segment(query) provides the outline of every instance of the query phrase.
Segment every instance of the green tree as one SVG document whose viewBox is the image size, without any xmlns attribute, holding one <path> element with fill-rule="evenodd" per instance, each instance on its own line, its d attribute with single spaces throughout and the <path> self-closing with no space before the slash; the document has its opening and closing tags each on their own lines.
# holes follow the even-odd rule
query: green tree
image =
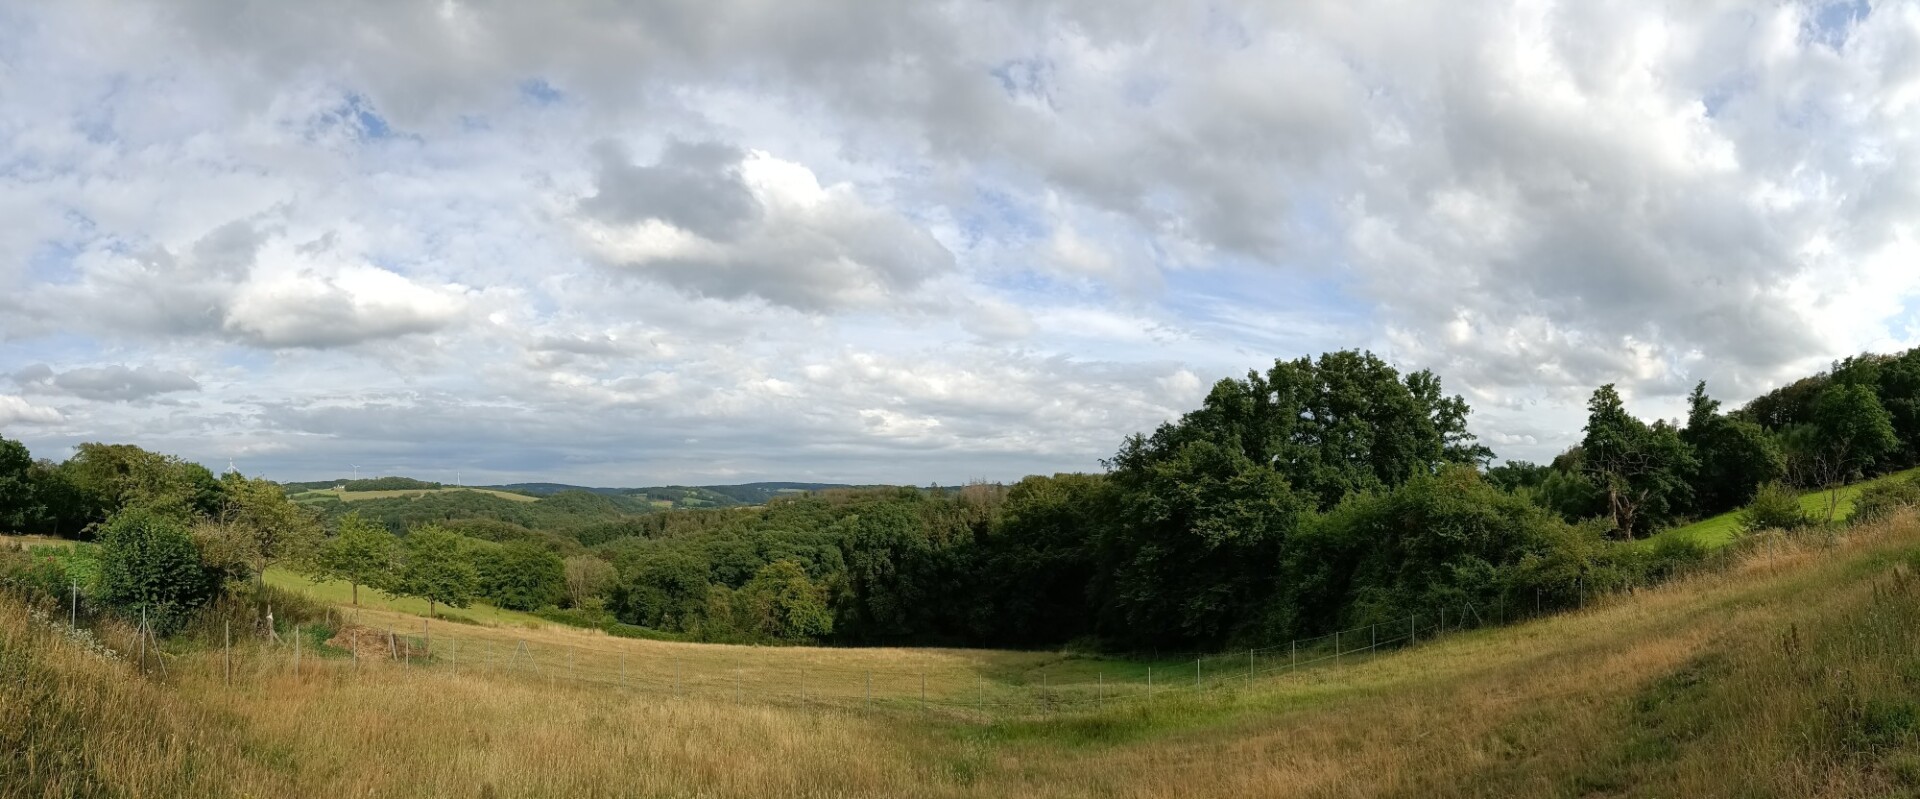
<svg viewBox="0 0 1920 799">
<path fill-rule="evenodd" d="M 0 437 L 0 530 L 18 531 L 27 529 L 40 513 L 34 490 L 33 461 L 27 448 L 20 442 Z"/>
<path fill-rule="evenodd" d="M 1610 383 L 1596 390 L 1589 403 L 1589 416 L 1581 446 L 1584 472 L 1604 497 L 1608 514 L 1620 535 L 1629 538 L 1651 532 L 1686 506 L 1691 494 L 1689 479 L 1697 464 L 1689 447 L 1680 438 L 1677 431 L 1664 421 L 1649 425 L 1628 413 L 1616 388 Z"/>
<path fill-rule="evenodd" d="M 869 505 L 841 522 L 846 529 L 843 545 L 847 573 L 842 632 L 866 640 L 909 638 L 929 631 L 935 578 L 930 567 L 934 559 L 934 546 L 913 506 L 900 502 L 886 502 Z"/>
<path fill-rule="evenodd" d="M 400 541 L 384 526 L 369 522 L 356 513 L 350 513 L 340 520 L 336 534 L 320 545 L 315 562 L 315 577 L 342 580 L 350 583 L 353 606 L 358 606 L 358 591 L 362 585 L 378 589 L 392 587 L 396 584 L 395 567 Z"/>
<path fill-rule="evenodd" d="M 303 564 L 314 556 L 324 537 L 324 531 L 315 515 L 309 510 L 289 500 L 280 486 L 263 479 L 245 477 L 237 473 L 230 473 L 221 480 L 221 505 L 216 519 L 217 535 L 227 538 L 230 546 L 244 558 L 254 578 L 263 584 L 265 570 L 284 561 Z"/>
<path fill-rule="evenodd" d="M 1244 380 L 1218 381 L 1200 408 L 1157 430 L 1150 443 L 1155 451 L 1172 452 L 1188 441 L 1204 440 L 1238 449 L 1249 460 L 1279 472 L 1295 490 L 1313 497 L 1320 509 L 1331 507 L 1347 494 L 1397 485 L 1417 474 L 1431 474 L 1448 463 L 1481 463 L 1493 457 L 1465 428 L 1470 409 L 1461 397 L 1444 395 L 1439 379 L 1428 371 L 1415 372 L 1404 377 L 1373 353 L 1346 351 L 1276 363 L 1266 373 L 1250 372 Z"/>
<path fill-rule="evenodd" d="M 1110 476 L 1115 492 L 1112 526 L 1100 544 L 1093 593 L 1101 634 L 1136 644 L 1218 645 L 1256 624 L 1276 588 L 1274 573 L 1283 556 L 1287 539 L 1311 501 L 1296 495 L 1279 473 L 1246 457 L 1238 448 L 1207 441 L 1192 441 L 1164 453 L 1136 435 L 1115 455 Z"/>
<path fill-rule="evenodd" d="M 605 595 L 618 581 L 618 575 L 614 567 L 603 559 L 589 555 L 580 555 L 565 559 L 564 576 L 566 596 L 570 606 L 576 608 L 589 608 L 597 602 L 604 605 Z"/>
<path fill-rule="evenodd" d="M 403 541 L 397 583 L 397 593 L 426 600 L 429 604 L 429 619 L 433 617 L 435 605 L 440 604 L 463 608 L 469 605 L 477 592 L 478 575 L 460 536 L 436 525 L 423 525 L 413 529 Z"/>
<path fill-rule="evenodd" d="M 653 550 L 635 563 L 624 585 L 615 599 L 616 613 L 626 622 L 663 630 L 684 631 L 692 629 L 703 616 L 708 597 L 708 564 L 698 553 L 680 549 Z"/>
<path fill-rule="evenodd" d="M 1861 476 L 1881 459 L 1897 451 L 1900 444 L 1892 425 L 1891 417 L 1870 387 L 1857 383 L 1834 384 L 1820 394 L 1813 404 L 1811 434 L 1802 433 L 1799 437 L 1799 454 L 1806 470 L 1828 493 L 1826 521 L 1831 524 L 1839 504 L 1840 490 L 1846 483 Z"/>
<path fill-rule="evenodd" d="M 176 629 L 193 609 L 209 601 L 217 591 L 217 582 L 208 574 L 185 524 L 170 514 L 138 507 L 119 512 L 102 527 L 98 560 L 100 568 L 99 592 L 101 601 L 132 619 L 143 615 L 156 630 L 163 633 Z"/>
<path fill-rule="evenodd" d="M 1777 482 L 1763 485 L 1756 493 L 1749 505 L 1741 511 L 1739 518 L 1742 529 L 1749 532 L 1764 530 L 1796 530 L 1813 523 L 1804 509 L 1796 492 Z"/>
<path fill-rule="evenodd" d="M 499 607 L 515 610 L 534 610 L 558 603 L 564 594 L 564 564 L 559 555 L 531 541 L 513 541 L 498 547 L 477 551 L 475 558 L 482 594 L 488 601 Z"/>
<path fill-rule="evenodd" d="M 1017 645 L 1038 645 L 1069 640 L 1091 633 L 1094 619 L 1087 588 L 1094 580 L 1094 557 L 1100 536 L 1110 523 L 1106 517 L 1112 493 L 1103 475 L 1060 474 L 1050 477 L 1030 476 L 1011 487 L 999 514 L 978 539 L 973 579 L 976 597 L 970 604 L 970 630 L 982 639 Z"/>
<path fill-rule="evenodd" d="M 1720 403 L 1708 397 L 1701 381 L 1690 396 L 1687 426 L 1681 433 L 1682 440 L 1693 448 L 1698 464 L 1693 481 L 1693 494 L 1696 505 L 1703 514 L 1719 513 L 1748 503 L 1760 487 L 1783 478 L 1786 473 L 1786 458 L 1776 439 L 1757 424 L 1720 414 Z"/>
<path fill-rule="evenodd" d="M 817 639 L 833 633 L 833 615 L 828 606 L 826 590 L 812 581 L 802 564 L 793 559 L 781 559 L 763 566 L 741 590 L 735 601 L 744 604 L 758 634 L 768 638 L 793 641 Z"/>
<path fill-rule="evenodd" d="M 74 487 L 77 501 L 89 523 L 99 523 L 123 508 L 142 507 L 171 516 L 183 522 L 214 513 L 218 509 L 220 485 L 204 467 L 130 445 L 119 444 L 83 443 L 61 467 L 67 481 Z"/>
</svg>

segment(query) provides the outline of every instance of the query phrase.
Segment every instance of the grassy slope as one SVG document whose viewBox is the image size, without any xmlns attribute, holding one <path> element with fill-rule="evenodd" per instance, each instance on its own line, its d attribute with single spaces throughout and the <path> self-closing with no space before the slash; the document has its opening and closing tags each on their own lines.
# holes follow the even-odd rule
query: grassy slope
<svg viewBox="0 0 1920 799">
<path fill-rule="evenodd" d="M 408 668 L 374 659 L 313 661 L 295 676 L 285 650 L 244 649 L 233 689 L 224 686 L 218 653 L 180 653 L 163 685 L 130 678 L 127 665 L 89 657 L 0 601 L 0 747 L 24 755 L 1 763 L 0 795 L 97 794 L 318 797 L 344 795 L 473 796 L 1244 796 L 1896 796 L 1920 790 L 1920 636 L 1920 580 L 1912 576 L 1920 523 L 1911 518 L 1852 533 L 1831 550 L 1786 544 L 1746 553 L 1736 567 L 1533 623 L 1457 634 L 1350 666 L 1220 685 L 1202 695 L 1168 690 L 1157 699 L 1056 713 L 1025 703 L 994 714 L 956 714 L 891 700 L 864 711 L 856 679 L 865 669 L 926 673 L 933 697 L 985 692 L 1043 694 L 1028 678 L 1037 665 L 1066 667 L 1057 654 L 941 650 L 757 649 L 618 640 L 570 631 L 436 625 L 436 638 L 460 636 L 460 663 Z M 547 653 L 542 672 L 502 669 L 479 653 L 522 640 Z M 557 678 L 564 646 L 576 674 L 628 664 L 629 679 L 589 687 Z M 801 700 L 790 691 L 800 679 L 841 686 L 840 701 Z M 1085 671 L 1057 678 L 1071 686 L 1084 685 Z M 730 700 L 737 674 L 748 701 Z M 668 663 L 687 676 L 676 689 Z"/>
<path fill-rule="evenodd" d="M 1731 542 L 1741 531 L 1739 516 L 1741 512 L 1736 510 L 1687 525 L 1668 529 L 1643 540 L 1649 545 L 1664 538 L 1691 539 L 1712 548 L 1719 548 Z M 1887 480 L 1908 479 L 1920 475 L 1920 468 L 1881 477 L 1874 480 L 1847 486 L 1840 490 L 1834 517 L 1837 521 L 1843 521 L 1851 516 L 1855 499 L 1866 486 Z M 1813 491 L 1802 494 L 1801 503 L 1806 512 L 1818 519 L 1824 519 L 1827 513 L 1829 498 L 1826 491 Z"/>
<path fill-rule="evenodd" d="M 538 497 L 498 490 L 471 488 L 442 488 L 431 490 L 343 491 L 332 489 L 311 490 L 291 495 L 290 498 L 299 501 L 308 501 L 331 498 L 349 502 L 364 500 L 400 497 L 415 497 L 430 493 L 443 493 L 465 491 L 487 494 L 492 496 L 517 502 L 536 502 Z"/>
<path fill-rule="evenodd" d="M 339 606 L 346 611 L 351 612 L 352 587 L 343 581 L 331 580 L 317 582 L 305 576 L 278 567 L 267 569 L 265 580 L 268 584 L 300 593 Z M 470 607 L 450 609 L 443 605 L 436 606 L 436 616 L 451 616 L 457 619 L 491 625 L 507 625 L 523 627 L 544 627 L 550 623 L 530 614 L 497 608 L 482 602 L 475 602 Z M 424 618 L 428 613 L 427 602 L 415 598 L 393 597 L 363 586 L 359 592 L 360 609 L 390 611 Z M 405 626 L 414 627 L 417 622 Z"/>
</svg>

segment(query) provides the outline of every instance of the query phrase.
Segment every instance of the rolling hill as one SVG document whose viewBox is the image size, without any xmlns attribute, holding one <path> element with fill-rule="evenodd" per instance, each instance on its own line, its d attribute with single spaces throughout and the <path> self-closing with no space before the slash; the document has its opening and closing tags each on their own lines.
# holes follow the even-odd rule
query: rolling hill
<svg viewBox="0 0 1920 799">
<path fill-rule="evenodd" d="M 340 614 L 282 630 L 281 645 L 242 636 L 229 664 L 219 645 L 180 639 L 141 677 L 135 640 L 123 626 L 71 634 L 52 616 L 0 597 L 0 711 L 13 721 L 1 731 L 0 795 L 331 796 L 1038 796 L 1346 796 L 1871 797 L 1912 795 L 1920 786 L 1920 704 L 1910 687 L 1920 665 L 1920 522 L 1910 515 L 1850 532 L 1834 544 L 1785 537 L 1766 547 L 1733 545 L 1715 570 L 1526 623 L 1425 635 L 1405 650 L 1283 669 L 1275 652 L 1251 670 L 1213 661 L 1197 676 L 1192 662 L 1108 660 L 1058 652 L 734 647 L 626 640 L 550 626 L 434 624 L 428 637 L 418 618 L 366 608 L 351 628 Z"/>
</svg>

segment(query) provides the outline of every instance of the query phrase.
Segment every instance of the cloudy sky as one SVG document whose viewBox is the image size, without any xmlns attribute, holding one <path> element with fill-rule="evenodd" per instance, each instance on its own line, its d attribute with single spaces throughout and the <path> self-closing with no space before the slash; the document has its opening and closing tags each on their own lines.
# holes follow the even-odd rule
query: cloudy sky
<svg viewBox="0 0 1920 799">
<path fill-rule="evenodd" d="M 278 479 L 326 479 L 351 470 L 473 482 L 539 478 L 613 486 L 774 479 L 943 483 L 1095 468 L 1123 438 L 1194 406 L 1213 380 L 1301 354 L 1364 346 L 1405 368 L 1432 368 L 1475 406 L 1474 429 L 1504 457 L 1545 459 L 1578 437 L 1584 398 L 1598 383 L 1619 382 L 1641 414 L 1672 416 L 1697 378 L 1733 404 L 1846 353 L 1920 345 L 1920 6 L 1901 3 L 1566 2 L 1300 3 L 1098 0 L 963 2 L 696 0 L 565 2 L 0 2 L 0 433 L 58 459 L 80 440 L 126 441 Z"/>
</svg>

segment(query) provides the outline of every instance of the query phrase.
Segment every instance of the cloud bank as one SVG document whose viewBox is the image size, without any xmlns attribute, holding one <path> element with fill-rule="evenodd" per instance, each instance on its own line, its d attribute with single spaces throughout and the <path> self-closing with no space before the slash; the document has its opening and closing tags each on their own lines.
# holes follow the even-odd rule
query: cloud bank
<svg viewBox="0 0 1920 799">
<path fill-rule="evenodd" d="M 0 370 L 0 432 L 55 458 L 80 440 L 126 440 L 282 478 L 337 476 L 354 462 L 378 471 L 619 484 L 785 478 L 930 483 L 1095 467 L 1123 438 L 1193 406 L 1213 379 L 1327 348 L 1370 347 L 1405 368 L 1432 368 L 1476 407 L 1474 428 L 1504 456 L 1543 460 L 1578 437 L 1583 397 L 1601 382 L 1621 383 L 1639 413 L 1672 416 L 1695 379 L 1734 403 L 1849 353 L 1920 345 L 1920 136 L 1920 5 L 1829 2 L 1330 4 L 1157 2 L 651 3 L 355 2 L 323 9 L 257 1 L 0 3 Z"/>
</svg>

